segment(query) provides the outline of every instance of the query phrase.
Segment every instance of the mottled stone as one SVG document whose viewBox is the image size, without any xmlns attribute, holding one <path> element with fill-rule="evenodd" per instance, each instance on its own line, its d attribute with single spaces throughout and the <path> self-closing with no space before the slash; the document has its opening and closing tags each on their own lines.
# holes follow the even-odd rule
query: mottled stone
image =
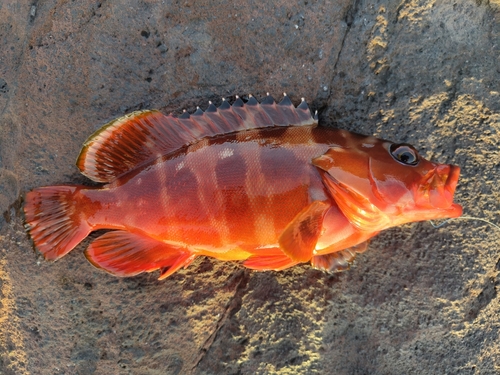
<svg viewBox="0 0 500 375">
<path fill-rule="evenodd" d="M 160 283 L 155 273 L 128 279 L 118 279 L 92 268 L 81 253 L 88 241 L 56 263 L 47 263 L 34 254 L 16 203 L 23 193 L 36 186 L 64 183 L 89 183 L 73 165 L 84 139 L 104 123 L 131 110 L 153 108 L 180 113 L 184 109 L 207 108 L 209 99 L 219 104 L 222 97 L 287 93 L 297 105 L 302 97 L 320 112 L 320 123 L 413 144 L 426 156 L 463 167 L 457 197 L 466 214 L 500 222 L 500 153 L 500 7 L 497 1 L 368 0 L 302 1 L 221 1 L 125 0 L 121 1 L 1 0 L 0 7 L 0 207 L 4 214 L 0 231 L 0 374 L 159 374 L 491 374 L 500 373 L 499 328 L 499 231 L 479 221 L 454 221 L 436 230 L 426 223 L 408 225 L 383 232 L 347 273 L 329 275 L 302 265 L 283 272 L 260 273 L 242 269 L 238 264 L 202 259 Z"/>
</svg>

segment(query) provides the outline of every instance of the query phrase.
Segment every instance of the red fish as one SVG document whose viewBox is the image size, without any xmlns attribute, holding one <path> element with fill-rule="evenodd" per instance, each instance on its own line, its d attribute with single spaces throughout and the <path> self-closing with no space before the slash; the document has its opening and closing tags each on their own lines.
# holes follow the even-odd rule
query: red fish
<svg viewBox="0 0 500 375">
<path fill-rule="evenodd" d="M 108 123 L 88 138 L 77 160 L 77 166 L 84 175 L 104 185 L 97 187 L 63 185 L 37 188 L 26 194 L 24 209 L 27 229 L 37 248 L 47 260 L 56 260 L 68 253 L 91 232 L 100 229 L 113 229 L 94 240 L 85 251 L 86 258 L 95 266 L 120 277 L 159 270 L 161 279 L 188 265 L 198 256 L 208 256 L 223 260 L 241 260 L 246 267 L 259 270 L 281 270 L 303 262 L 310 262 L 314 267 L 331 271 L 346 269 L 358 253 L 364 251 L 368 240 L 384 229 L 410 222 L 461 216 L 462 207 L 452 201 L 459 175 L 459 167 L 435 163 L 422 158 L 411 145 L 394 143 L 337 129 L 318 127 L 305 101 L 295 108 L 287 96 L 278 104 L 269 96 L 260 104 L 253 96 L 245 103 L 239 98 L 231 105 L 225 100 L 219 108 L 211 104 L 204 113 L 200 108 L 193 115 L 166 116 L 157 111 L 137 111 Z"/>
</svg>

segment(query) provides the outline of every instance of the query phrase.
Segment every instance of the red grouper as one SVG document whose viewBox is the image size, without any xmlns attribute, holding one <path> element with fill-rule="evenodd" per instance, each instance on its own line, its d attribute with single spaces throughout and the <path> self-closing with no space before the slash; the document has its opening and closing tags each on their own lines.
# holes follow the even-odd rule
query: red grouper
<svg viewBox="0 0 500 375">
<path fill-rule="evenodd" d="M 134 112 L 110 122 L 90 136 L 84 144 L 77 161 L 81 173 L 103 186 L 61 185 L 36 188 L 26 194 L 24 207 L 26 227 L 37 248 L 47 260 L 60 259 L 94 230 L 112 229 L 90 243 L 84 254 L 93 265 L 117 276 L 128 276 L 159 270 L 161 279 L 188 265 L 198 256 L 208 256 L 227 261 L 244 261 L 243 266 L 258 270 L 281 270 L 308 261 L 316 268 L 332 271 L 347 269 L 357 254 L 366 250 L 368 240 L 382 230 L 409 222 L 458 217 L 462 212 L 461 206 L 452 202 L 459 175 L 460 167 L 427 161 L 409 144 L 392 142 L 333 128 L 318 127 L 305 101 L 296 108 L 287 96 L 278 104 L 269 95 L 260 103 L 252 96 L 245 104 L 240 97 L 231 105 L 225 99 L 218 108 L 211 103 L 205 112 L 200 109 L 190 116 L 187 112 L 178 117 L 148 110 Z"/>
</svg>

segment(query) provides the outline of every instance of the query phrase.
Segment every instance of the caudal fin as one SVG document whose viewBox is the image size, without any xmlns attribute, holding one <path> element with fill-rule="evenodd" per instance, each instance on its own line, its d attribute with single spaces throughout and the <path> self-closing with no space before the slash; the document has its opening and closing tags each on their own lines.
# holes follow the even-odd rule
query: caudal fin
<svg viewBox="0 0 500 375">
<path fill-rule="evenodd" d="M 47 260 L 55 260 L 63 256 L 69 252 L 89 234 L 91 229 L 87 223 L 83 221 L 77 209 L 75 196 L 80 187 L 72 186 L 49 186 L 35 189 L 26 194 L 24 207 L 25 219 L 25 226 L 34 242 L 35 246 Z"/>
</svg>

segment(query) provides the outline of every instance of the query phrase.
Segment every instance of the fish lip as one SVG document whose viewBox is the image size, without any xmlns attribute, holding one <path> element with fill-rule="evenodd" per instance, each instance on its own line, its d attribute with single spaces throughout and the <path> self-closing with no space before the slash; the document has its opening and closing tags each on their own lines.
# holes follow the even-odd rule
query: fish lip
<svg viewBox="0 0 500 375">
<path fill-rule="evenodd" d="M 453 203 L 447 211 L 447 215 L 446 218 L 453 218 L 460 217 L 462 214 L 463 209 L 461 205 L 454 203 Z"/>
<path fill-rule="evenodd" d="M 422 185 L 423 189 L 422 193 L 426 198 L 428 203 L 422 202 L 424 206 L 429 205 L 428 208 L 435 210 L 436 218 L 444 218 L 457 217 L 461 215 L 462 210 L 461 206 L 453 202 L 455 190 L 458 183 L 460 171 L 460 167 L 449 164 L 437 164 L 425 177 L 424 182 Z"/>
<path fill-rule="evenodd" d="M 455 165 L 449 165 L 450 169 L 447 180 L 446 179 L 445 185 L 445 189 L 453 195 L 455 191 L 456 187 L 458 183 L 460 172 L 460 167 Z"/>
</svg>

